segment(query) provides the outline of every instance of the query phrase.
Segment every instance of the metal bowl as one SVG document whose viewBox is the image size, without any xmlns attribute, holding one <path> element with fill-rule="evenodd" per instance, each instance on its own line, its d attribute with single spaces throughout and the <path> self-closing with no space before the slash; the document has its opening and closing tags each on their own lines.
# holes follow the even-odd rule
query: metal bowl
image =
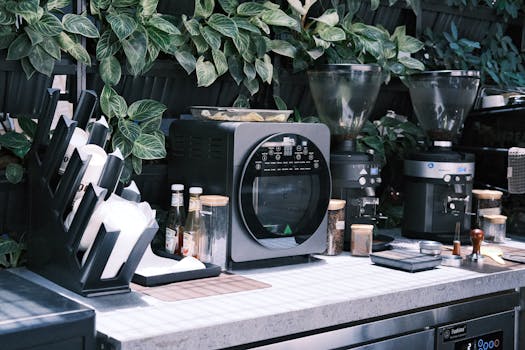
<svg viewBox="0 0 525 350">
<path fill-rule="evenodd" d="M 441 265 L 447 266 L 458 267 L 461 265 L 462 260 L 463 260 L 461 256 L 455 255 L 442 255 L 441 258 L 442 258 Z"/>
<path fill-rule="evenodd" d="M 441 255 L 442 245 L 441 243 L 434 241 L 421 241 L 419 244 L 420 249 L 420 253 L 430 255 Z"/>
</svg>

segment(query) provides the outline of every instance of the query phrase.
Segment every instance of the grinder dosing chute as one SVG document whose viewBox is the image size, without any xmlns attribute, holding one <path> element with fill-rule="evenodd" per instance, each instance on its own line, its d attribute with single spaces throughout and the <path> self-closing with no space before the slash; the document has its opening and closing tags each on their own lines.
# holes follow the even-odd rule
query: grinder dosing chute
<svg viewBox="0 0 525 350">
<path fill-rule="evenodd" d="M 480 80 L 479 71 L 456 71 L 431 71 L 402 77 L 402 81 L 409 89 L 412 105 L 420 125 L 432 141 L 432 147 L 426 151 L 410 154 L 404 162 L 405 189 L 403 233 L 406 237 L 436 240 L 449 244 L 453 241 L 457 223 L 465 241 L 469 241 L 467 233 L 470 229 L 470 217 L 474 168 L 474 155 L 453 151 L 452 147 L 475 100 Z"/>
<path fill-rule="evenodd" d="M 331 134 L 331 149 L 330 166 L 332 177 L 332 198 L 346 199 L 345 230 L 345 249 L 349 249 L 350 225 L 356 223 L 369 224 L 375 222 L 376 208 L 379 202 L 375 195 L 375 188 L 381 183 L 380 172 L 380 164 L 373 154 L 355 151 L 355 140 L 373 109 L 380 87 L 385 79 L 380 66 L 372 64 L 329 64 L 308 72 L 311 92 L 321 121 L 329 127 Z"/>
</svg>

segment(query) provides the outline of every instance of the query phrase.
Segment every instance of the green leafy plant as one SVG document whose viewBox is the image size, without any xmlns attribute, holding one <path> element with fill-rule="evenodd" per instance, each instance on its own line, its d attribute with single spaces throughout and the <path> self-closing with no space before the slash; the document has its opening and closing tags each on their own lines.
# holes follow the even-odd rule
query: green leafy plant
<svg viewBox="0 0 525 350">
<path fill-rule="evenodd" d="M 510 37 L 504 33 L 503 28 L 499 23 L 494 24 L 482 41 L 478 42 L 459 37 L 456 25 L 452 21 L 450 33 L 433 33 L 429 28 L 425 32 L 425 49 L 421 52 L 421 57 L 428 69 L 471 69 L 480 71 L 482 83 L 491 83 L 501 87 L 525 86 L 525 72 L 523 55 L 515 45 Z"/>
<path fill-rule="evenodd" d="M 496 10 L 496 15 L 503 16 L 504 20 L 507 21 L 511 18 L 516 18 L 523 13 L 525 7 L 522 0 L 447 0 L 446 2 L 448 6 L 454 6 L 464 10 L 468 8 L 470 10 L 477 7 L 484 6 L 488 8 Z"/>
<path fill-rule="evenodd" d="M 332 7 L 321 16 L 311 20 L 307 19 L 309 10 L 318 0 L 307 0 L 303 3 L 298 0 L 288 0 L 282 5 L 269 1 L 252 1 L 240 3 L 236 0 L 201 0 L 195 2 L 195 11 L 192 17 L 182 16 L 179 24 L 180 34 L 174 36 L 172 42 L 175 46 L 173 54 L 179 63 L 189 74 L 196 72 L 198 86 L 210 86 L 222 75 L 229 73 L 237 84 L 242 86 L 241 93 L 234 106 L 248 106 L 248 99 L 244 95 L 246 90 L 252 97 L 259 91 L 261 83 L 278 84 L 278 77 L 273 65 L 273 57 L 277 55 L 292 58 L 292 63 L 295 71 L 305 70 L 317 59 L 324 56 L 331 62 L 354 60 L 363 63 L 378 62 L 390 72 L 401 74 L 412 69 L 424 69 L 420 62 L 409 57 L 411 53 L 420 49 L 423 44 L 414 38 L 406 35 L 404 27 L 400 27 L 391 35 L 381 27 L 368 26 L 361 23 L 350 23 L 359 6 L 359 1 L 331 1 Z M 372 7 L 378 8 L 376 1 L 371 1 Z M 397 1 L 389 1 L 392 6 Z"/>
<path fill-rule="evenodd" d="M 1 135 L 0 136 L 0 147 L 7 150 L 16 157 L 15 159 L 9 158 L 9 162 L 5 165 L 5 176 L 8 181 L 15 184 L 21 182 L 23 178 L 24 172 L 23 162 L 26 155 L 31 147 L 36 130 L 36 123 L 29 118 L 22 117 L 18 118 L 18 122 L 23 132 L 19 133 L 14 131 L 9 131 Z M 10 157 L 8 153 L 6 157 Z"/>
<path fill-rule="evenodd" d="M 52 0 L 41 3 L 37 0 L 8 1 L 0 2 L 0 50 L 7 49 L 7 60 L 20 61 L 25 74 L 29 79 L 36 71 L 51 77 L 56 62 L 61 60 L 63 51 L 67 53 L 77 60 L 87 65 L 91 65 L 91 59 L 85 48 L 80 43 L 80 38 L 99 38 L 99 32 L 92 22 L 84 15 L 70 14 L 64 14 L 60 11 L 71 2 L 66 0 Z"/>
<path fill-rule="evenodd" d="M 299 22 L 285 13 L 278 5 L 270 1 L 260 2 L 246 2 L 239 4 L 238 0 L 218 0 L 216 5 L 215 0 L 201 0 L 195 2 L 195 11 L 192 17 L 182 16 L 180 28 L 181 34 L 176 37 L 176 49 L 174 56 L 189 75 L 195 70 L 198 86 L 211 86 L 219 77 L 228 72 L 238 85 L 242 84 L 243 88 L 251 95 L 257 94 L 261 83 L 271 84 L 275 77 L 273 64 L 269 52 L 281 53 L 280 41 L 271 39 L 273 28 L 282 27 L 298 30 Z M 246 99 L 242 98 L 235 103 L 239 106 L 246 105 Z"/>
<path fill-rule="evenodd" d="M 133 173 L 141 174 L 143 161 L 164 158 L 166 154 L 164 135 L 160 130 L 162 115 L 166 108 L 163 104 L 153 100 L 140 100 L 128 105 L 124 98 L 118 94 L 114 88 L 120 81 L 125 70 L 135 76 L 147 72 L 161 53 L 174 54 L 175 43 L 180 32 L 173 22 L 175 21 L 173 17 L 157 13 L 158 0 L 90 0 L 90 13 L 96 17 L 101 28 L 101 35 L 97 43 L 95 53 L 99 66 L 99 73 L 104 85 L 100 99 L 101 110 L 109 120 L 111 128 L 111 145 L 113 149 L 119 148 L 125 157 L 125 168 L 121 180 L 126 183 Z"/>
<path fill-rule="evenodd" d="M 424 69 L 423 64 L 410 56 L 424 47 L 423 43 L 413 37 L 406 34 L 405 26 L 399 26 L 391 35 L 384 27 L 364 24 L 355 20 L 354 16 L 358 8 L 353 1 L 348 6 L 339 4 L 335 7 L 327 9 L 322 15 L 316 18 L 309 18 L 308 13 L 317 0 L 307 0 L 304 4 L 297 0 L 289 0 L 292 10 L 291 16 L 296 19 L 302 24 L 300 30 L 296 32 L 288 31 L 280 31 L 280 35 L 283 39 L 279 48 L 278 53 L 293 59 L 293 67 L 295 71 L 305 70 L 315 62 L 324 59 L 325 63 L 379 63 L 389 78 L 390 74 L 401 75 Z"/>
<path fill-rule="evenodd" d="M 488 33 L 487 37 L 481 42 L 481 53 L 480 55 L 481 61 L 478 69 L 482 72 L 483 77 L 486 82 L 490 80 L 498 86 L 508 88 L 525 86 L 525 79 L 524 56 L 515 45 L 510 37 L 504 33 L 502 26 L 499 23 L 494 25 Z"/>
<path fill-rule="evenodd" d="M 54 0 L 44 1 L 32 0 L 12 1 L 8 0 L 0 2 L 0 50 L 7 61 L 19 61 L 28 80 L 37 72 L 48 76 L 52 76 L 56 62 L 62 60 L 64 53 L 76 60 L 87 65 L 91 65 L 91 57 L 81 43 L 81 38 L 95 39 L 99 37 L 99 32 L 93 23 L 85 15 L 69 14 L 63 14 L 64 8 L 72 4 L 70 0 Z M 17 183 L 21 181 L 23 174 L 23 159 L 30 148 L 36 124 L 29 119 L 19 116 L 18 120 L 24 132 L 20 133 L 9 131 L 0 136 L 0 145 L 4 150 L 8 150 L 19 159 L 6 165 L 6 177 L 10 182 Z"/>
<path fill-rule="evenodd" d="M 6 235 L 2 235 L 4 236 L 0 236 L 0 267 L 8 268 L 12 267 L 16 267 L 20 266 L 21 262 L 22 255 L 26 248 L 24 243 L 16 241 Z"/>
<path fill-rule="evenodd" d="M 417 13 L 417 10 L 420 6 L 420 1 L 422 0 L 405 0 L 405 3 L 410 7 Z M 373 10 L 377 10 L 381 2 L 381 0 L 371 0 L 371 9 Z M 399 0 L 389 0 L 387 5 L 391 6 L 395 5 L 398 1 Z M 359 1 L 354 0 L 351 2 L 355 3 Z"/>
<path fill-rule="evenodd" d="M 481 47 L 479 42 L 469 40 L 465 38 L 459 38 L 457 27 L 453 21 L 450 28 L 450 33 L 446 32 L 440 33 L 433 33 L 430 28 L 426 28 L 424 35 L 425 48 L 422 59 L 428 69 L 474 69 L 479 66 L 481 61 L 476 50 Z"/>
<path fill-rule="evenodd" d="M 408 152 L 413 151 L 418 148 L 420 141 L 424 139 L 425 135 L 421 128 L 409 121 L 405 117 L 397 115 L 394 111 L 389 111 L 389 113 L 378 120 L 366 122 L 360 134 L 357 138 L 356 146 L 358 151 L 365 151 L 372 148 L 384 167 L 390 160 L 402 160 L 406 156 Z"/>
<path fill-rule="evenodd" d="M 125 169 L 121 177 L 121 182 L 128 182 L 134 170 L 135 174 L 141 174 L 142 170 L 142 164 L 144 160 L 162 159 L 166 156 L 165 139 L 164 134 L 159 130 L 161 125 L 162 115 L 166 108 L 164 105 L 157 101 L 148 99 L 136 101 L 128 107 L 125 100 L 120 96 L 110 87 L 105 86 L 101 96 L 101 107 L 103 112 L 109 117 L 109 121 L 112 131 L 111 146 L 114 150 L 119 149 L 125 158 Z"/>
<path fill-rule="evenodd" d="M 100 27 L 101 35 L 96 46 L 96 58 L 100 62 L 99 69 L 100 76 L 106 85 L 113 86 L 117 84 L 122 74 L 122 67 L 126 68 L 131 75 L 138 75 L 148 70 L 161 52 L 168 53 L 172 52 L 174 37 L 181 33 L 172 22 L 174 20 L 171 16 L 167 16 L 157 13 L 158 0 L 91 0 L 90 5 L 90 12 L 96 19 Z"/>
</svg>

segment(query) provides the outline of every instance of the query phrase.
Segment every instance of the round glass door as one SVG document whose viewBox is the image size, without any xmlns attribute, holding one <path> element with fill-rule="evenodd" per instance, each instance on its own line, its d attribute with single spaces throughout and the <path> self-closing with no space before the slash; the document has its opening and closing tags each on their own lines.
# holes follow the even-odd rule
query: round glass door
<svg viewBox="0 0 525 350">
<path fill-rule="evenodd" d="M 267 138 L 257 145 L 248 157 L 243 169 L 240 181 L 239 196 L 239 208 L 246 228 L 257 241 L 264 246 L 271 249 L 289 249 L 301 244 L 314 234 L 324 218 L 329 202 L 331 190 L 330 171 L 323 154 L 313 142 L 304 136 L 288 133 L 281 133 Z"/>
</svg>

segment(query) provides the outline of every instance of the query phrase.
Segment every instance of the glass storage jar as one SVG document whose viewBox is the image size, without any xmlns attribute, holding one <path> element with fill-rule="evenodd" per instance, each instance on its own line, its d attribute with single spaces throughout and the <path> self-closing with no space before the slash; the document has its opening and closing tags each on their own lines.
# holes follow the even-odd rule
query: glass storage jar
<svg viewBox="0 0 525 350">
<path fill-rule="evenodd" d="M 229 226 L 229 197 L 217 195 L 204 195 L 200 197 L 201 199 L 201 211 L 203 227 L 202 228 L 207 233 L 202 236 L 207 238 L 207 242 L 201 242 L 203 247 L 205 246 L 208 253 L 206 257 L 204 257 L 205 261 L 219 266 L 223 269 L 225 269 L 227 264 L 227 241 Z"/>
<path fill-rule="evenodd" d="M 481 222 L 484 215 L 501 215 L 501 201 L 503 192 L 495 190 L 487 190 L 475 189 L 472 190 L 473 198 L 473 211 L 475 215 L 474 218 L 475 222 L 471 223 L 476 227 L 481 228 Z"/>
<path fill-rule="evenodd" d="M 505 241 L 506 233 L 506 223 L 507 217 L 503 215 L 484 215 L 482 219 L 482 229 L 484 232 L 484 240 L 492 242 L 501 243 Z"/>
<path fill-rule="evenodd" d="M 343 249 L 344 240 L 345 218 L 345 207 L 346 201 L 339 199 L 331 199 L 329 203 L 328 210 L 328 218 L 327 241 L 327 247 L 324 253 L 326 255 L 337 255 L 341 253 Z"/>
<path fill-rule="evenodd" d="M 357 256 L 368 256 L 372 253 L 373 232 L 374 226 L 367 224 L 352 224 L 351 227 L 351 254 Z"/>
</svg>

